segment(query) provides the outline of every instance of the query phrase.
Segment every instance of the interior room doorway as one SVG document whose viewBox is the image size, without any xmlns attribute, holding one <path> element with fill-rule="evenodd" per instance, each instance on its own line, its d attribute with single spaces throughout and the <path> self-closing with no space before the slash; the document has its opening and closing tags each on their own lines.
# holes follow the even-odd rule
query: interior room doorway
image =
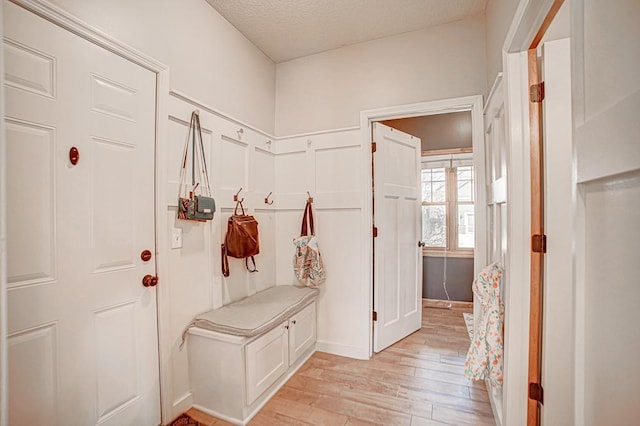
<svg viewBox="0 0 640 426">
<path fill-rule="evenodd" d="M 467 112 L 471 113 L 471 124 L 473 164 L 477 178 L 475 196 L 476 206 L 485 206 L 485 193 L 479 188 L 484 188 L 484 153 L 482 107 L 482 96 L 472 96 L 367 111 L 361 112 L 361 126 L 364 146 L 369 146 L 373 148 L 367 162 L 375 167 L 374 148 L 377 152 L 377 145 L 371 145 L 375 127 L 373 123 L 378 122 L 452 113 Z M 376 256 L 379 252 L 375 249 L 376 237 L 377 223 L 384 222 L 387 218 L 380 218 L 380 212 L 376 213 L 374 188 L 375 178 L 367 166 L 367 177 L 369 181 L 366 207 L 370 209 L 367 215 L 370 220 L 370 228 L 373 236 L 367 243 L 368 252 L 371 253 L 370 261 L 372 277 L 369 288 L 369 294 L 373 323 L 371 328 L 370 341 L 371 354 L 384 348 L 384 344 L 379 344 L 382 340 L 389 345 L 416 330 L 408 331 L 411 327 L 397 327 L 397 332 L 392 336 L 385 336 L 381 339 L 380 331 L 386 328 L 376 324 L 381 318 L 394 319 L 387 310 L 401 301 L 413 303 L 413 299 L 405 297 L 390 301 L 385 298 L 402 290 L 405 294 L 422 294 L 422 276 L 416 275 L 411 288 L 394 289 L 394 293 L 380 292 L 376 285 L 379 281 L 381 271 L 390 270 L 400 272 L 398 256 L 377 257 L 377 261 L 383 264 L 376 264 Z M 475 207 L 474 242 L 475 249 L 474 258 L 474 274 L 486 264 L 486 236 L 484 208 Z M 417 243 L 422 240 L 421 225 L 412 229 L 396 229 L 397 233 L 413 232 L 416 253 L 421 253 Z M 407 155 L 404 159 L 398 157 L 388 158 L 386 162 L 391 162 L 396 167 L 404 167 L 412 161 Z M 421 176 L 421 160 L 412 166 L 416 176 Z M 412 306 L 405 306 L 406 315 L 412 312 Z M 418 194 L 420 206 L 422 199 L 421 194 Z M 422 153 L 420 148 L 419 159 Z"/>
</svg>

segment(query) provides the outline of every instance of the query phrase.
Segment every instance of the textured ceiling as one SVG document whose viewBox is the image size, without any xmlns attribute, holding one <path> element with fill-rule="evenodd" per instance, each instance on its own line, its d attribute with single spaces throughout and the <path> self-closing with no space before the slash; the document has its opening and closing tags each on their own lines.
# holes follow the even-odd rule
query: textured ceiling
<svg viewBox="0 0 640 426">
<path fill-rule="evenodd" d="M 466 18 L 484 11 L 487 0 L 205 0 L 242 33 L 276 63 L 344 46 L 438 25 Z"/>
</svg>

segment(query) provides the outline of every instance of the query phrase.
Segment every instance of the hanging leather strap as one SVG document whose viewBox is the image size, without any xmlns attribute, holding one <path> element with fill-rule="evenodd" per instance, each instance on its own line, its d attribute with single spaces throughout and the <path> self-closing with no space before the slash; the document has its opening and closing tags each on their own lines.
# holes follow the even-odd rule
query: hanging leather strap
<svg viewBox="0 0 640 426">
<path fill-rule="evenodd" d="M 234 211 L 234 216 L 237 215 L 238 215 L 238 206 L 240 206 L 242 215 L 244 216 L 245 215 L 245 211 L 241 200 L 238 200 L 236 203 L 236 205 Z"/>
<path fill-rule="evenodd" d="M 224 277 L 229 277 L 230 273 L 229 270 L 229 266 L 227 252 L 224 242 L 221 246 L 221 267 L 222 273 Z"/>
<path fill-rule="evenodd" d="M 301 232 L 301 236 L 311 235 L 315 235 L 314 226 L 313 214 L 312 207 L 312 203 L 309 201 L 307 201 L 302 221 Z M 310 230 L 310 234 L 308 233 Z"/>
<path fill-rule="evenodd" d="M 257 272 L 258 272 L 254 256 L 251 256 L 250 258 L 252 262 L 253 266 L 253 270 L 249 268 L 249 264 L 248 262 L 249 258 L 245 258 L 245 262 L 246 268 L 250 273 Z"/>
<path fill-rule="evenodd" d="M 204 188 L 207 192 L 204 194 L 211 197 L 211 190 L 210 186 L 207 166 L 202 135 L 202 131 L 200 121 L 199 114 L 194 111 L 191 115 L 195 115 L 194 140 L 197 133 L 199 141 L 199 145 L 200 153 L 199 160 L 201 160 L 201 171 L 202 177 L 205 183 Z M 195 169 L 195 163 L 194 166 Z"/>
<path fill-rule="evenodd" d="M 224 277 L 229 277 L 230 273 L 227 252 L 225 244 L 221 244 L 221 267 L 222 273 Z M 251 273 L 258 272 L 257 267 L 254 256 L 250 257 L 253 266 L 253 270 L 249 266 L 249 261 L 248 263 L 249 258 L 245 258 L 245 265 L 247 270 Z"/>
<path fill-rule="evenodd" d="M 199 186 L 202 194 L 211 197 L 211 191 L 202 136 L 202 131 L 200 123 L 199 114 L 194 110 L 191 115 L 188 131 L 182 158 L 178 197 L 181 198 L 186 185 L 186 179 L 188 156 L 190 145 L 192 157 L 191 162 L 192 171 L 191 192 L 195 194 L 195 189 Z M 196 176 L 196 169 L 199 168 L 198 176 Z M 188 190 L 184 195 L 189 196 Z M 201 181 L 205 182 L 200 185 Z"/>
</svg>

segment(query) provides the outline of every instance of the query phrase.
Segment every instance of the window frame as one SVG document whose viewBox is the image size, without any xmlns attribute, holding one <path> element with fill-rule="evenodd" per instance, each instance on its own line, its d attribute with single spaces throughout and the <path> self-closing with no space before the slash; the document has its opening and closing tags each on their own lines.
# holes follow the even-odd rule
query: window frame
<svg viewBox="0 0 640 426">
<path fill-rule="evenodd" d="M 421 206 L 445 205 L 446 222 L 445 247 L 425 246 L 422 249 L 422 256 L 444 257 L 445 253 L 449 257 L 474 258 L 474 248 L 462 248 L 458 246 L 458 205 L 469 205 L 474 206 L 474 236 L 476 231 L 475 220 L 475 213 L 476 195 L 475 191 L 476 179 L 476 171 L 472 160 L 468 156 L 464 156 L 464 164 L 456 164 L 454 167 L 444 166 L 445 174 L 445 202 L 426 202 L 421 199 Z M 472 197 L 473 201 L 458 201 L 458 189 L 457 168 L 466 166 L 471 166 L 472 174 Z M 445 159 L 435 154 L 423 155 L 421 173 L 423 169 L 436 168 L 442 168 L 434 163 L 450 162 L 450 166 L 453 162 L 460 163 L 461 159 L 459 155 L 449 155 Z M 466 160 L 469 160 L 469 164 L 466 164 Z M 430 163 L 433 167 L 428 167 Z"/>
</svg>

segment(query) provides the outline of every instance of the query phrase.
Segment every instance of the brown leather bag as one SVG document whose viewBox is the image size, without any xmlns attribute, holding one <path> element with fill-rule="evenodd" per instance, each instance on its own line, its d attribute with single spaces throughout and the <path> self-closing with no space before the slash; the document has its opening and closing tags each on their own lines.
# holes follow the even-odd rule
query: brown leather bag
<svg viewBox="0 0 640 426">
<path fill-rule="evenodd" d="M 257 272 L 254 256 L 259 254 L 259 242 L 258 223 L 254 217 L 250 215 L 246 215 L 241 201 L 237 201 L 234 213 L 228 220 L 225 242 L 222 246 L 222 272 L 225 277 L 229 276 L 228 256 L 236 258 L 244 258 L 246 267 L 249 272 Z M 250 257 L 253 264 L 253 269 L 249 268 L 248 261 Z M 241 207 L 241 214 L 238 214 L 238 207 Z"/>
</svg>

